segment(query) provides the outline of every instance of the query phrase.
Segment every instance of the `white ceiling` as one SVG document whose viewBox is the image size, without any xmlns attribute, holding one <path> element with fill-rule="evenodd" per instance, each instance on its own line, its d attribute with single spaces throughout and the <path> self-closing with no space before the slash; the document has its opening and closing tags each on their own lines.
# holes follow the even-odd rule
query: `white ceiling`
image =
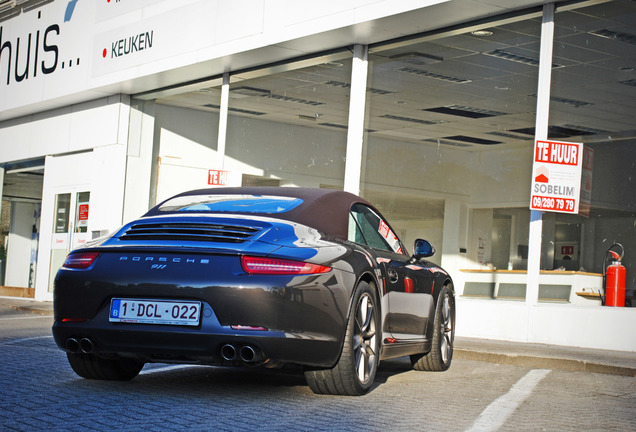
<svg viewBox="0 0 636 432">
<path fill-rule="evenodd" d="M 519 22 L 482 28 L 491 32 L 491 36 L 476 36 L 470 33 L 421 38 L 427 41 L 391 44 L 389 50 L 381 45 L 372 45 L 368 100 L 370 117 L 366 127 L 371 135 L 391 139 L 455 146 L 468 151 L 531 143 L 534 137 L 537 80 L 541 18 L 531 18 Z M 636 99 L 636 1 L 621 0 L 576 10 L 557 12 L 550 125 L 552 138 L 596 142 L 618 137 L 635 136 Z M 351 67 L 350 52 L 329 56 L 329 62 L 267 76 L 272 71 L 262 70 L 263 77 L 242 81 L 241 73 L 234 75 L 230 103 L 231 114 L 253 116 L 265 120 L 325 128 L 346 127 Z M 159 99 L 160 103 L 216 112 L 220 96 L 218 87 L 207 87 Z M 258 89 L 249 94 L 236 90 L 243 87 Z"/>
</svg>

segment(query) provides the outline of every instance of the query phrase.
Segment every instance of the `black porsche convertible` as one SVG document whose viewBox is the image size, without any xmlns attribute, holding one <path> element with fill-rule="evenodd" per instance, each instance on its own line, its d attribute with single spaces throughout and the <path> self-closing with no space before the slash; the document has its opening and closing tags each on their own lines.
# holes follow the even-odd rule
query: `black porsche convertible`
<svg viewBox="0 0 636 432">
<path fill-rule="evenodd" d="M 455 295 L 451 276 L 440 267 L 424 259 L 435 252 L 429 241 L 417 239 L 410 255 L 391 227 L 372 204 L 353 194 L 332 190 L 293 188 L 251 187 L 203 189 L 184 193 L 164 201 L 111 236 L 70 253 L 55 279 L 53 335 L 58 346 L 67 353 L 68 360 L 75 373 L 87 379 L 126 380 L 136 377 L 146 362 L 190 363 L 229 366 L 302 367 L 308 384 L 316 394 L 362 395 L 371 388 L 380 360 L 409 355 L 415 370 L 442 371 L 450 368 L 453 352 L 455 313 Z"/>
</svg>

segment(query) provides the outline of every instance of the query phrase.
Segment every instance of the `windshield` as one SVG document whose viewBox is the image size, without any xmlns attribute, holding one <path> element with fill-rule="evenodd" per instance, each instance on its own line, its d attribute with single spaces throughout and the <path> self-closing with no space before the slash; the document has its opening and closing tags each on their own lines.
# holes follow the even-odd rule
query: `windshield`
<svg viewBox="0 0 636 432">
<path fill-rule="evenodd" d="M 276 196 L 256 195 L 245 195 L 237 194 L 229 195 L 225 194 L 221 195 L 208 194 L 206 195 L 193 195 L 176 197 L 167 201 L 158 208 L 159 212 L 220 212 L 243 213 L 277 214 L 287 212 L 299 206 L 304 200 L 296 198 Z"/>
</svg>

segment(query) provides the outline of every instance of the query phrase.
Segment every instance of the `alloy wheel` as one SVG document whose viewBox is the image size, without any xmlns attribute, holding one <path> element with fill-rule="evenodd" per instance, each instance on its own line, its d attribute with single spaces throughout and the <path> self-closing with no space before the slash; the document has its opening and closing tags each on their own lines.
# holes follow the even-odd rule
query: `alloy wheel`
<svg viewBox="0 0 636 432">
<path fill-rule="evenodd" d="M 353 340 L 354 356 L 356 373 L 358 378 L 361 383 L 365 383 L 369 381 L 370 377 L 374 376 L 375 369 L 377 366 L 375 349 L 376 351 L 377 326 L 375 317 L 373 300 L 369 294 L 365 293 L 359 300 L 355 317 L 355 326 Z"/>
<path fill-rule="evenodd" d="M 440 325 L 442 339 L 440 348 L 443 362 L 447 363 L 452 353 L 453 329 L 453 324 L 451 314 L 450 298 L 448 294 L 446 294 L 443 299 L 442 314 L 442 319 Z"/>
</svg>

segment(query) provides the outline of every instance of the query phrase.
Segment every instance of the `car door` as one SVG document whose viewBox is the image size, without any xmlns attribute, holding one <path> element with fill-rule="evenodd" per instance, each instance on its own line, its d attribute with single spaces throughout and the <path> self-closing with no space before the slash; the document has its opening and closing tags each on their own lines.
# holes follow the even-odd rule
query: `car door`
<svg viewBox="0 0 636 432">
<path fill-rule="evenodd" d="M 355 204 L 351 210 L 349 239 L 370 248 L 382 273 L 384 286 L 380 287 L 383 294 L 382 300 L 384 320 L 383 330 L 396 339 L 406 340 L 424 339 L 434 305 L 432 294 L 433 284 L 433 275 L 422 262 L 413 263 L 410 256 L 405 253 L 403 245 L 384 218 L 371 208 L 361 204 Z"/>
</svg>

